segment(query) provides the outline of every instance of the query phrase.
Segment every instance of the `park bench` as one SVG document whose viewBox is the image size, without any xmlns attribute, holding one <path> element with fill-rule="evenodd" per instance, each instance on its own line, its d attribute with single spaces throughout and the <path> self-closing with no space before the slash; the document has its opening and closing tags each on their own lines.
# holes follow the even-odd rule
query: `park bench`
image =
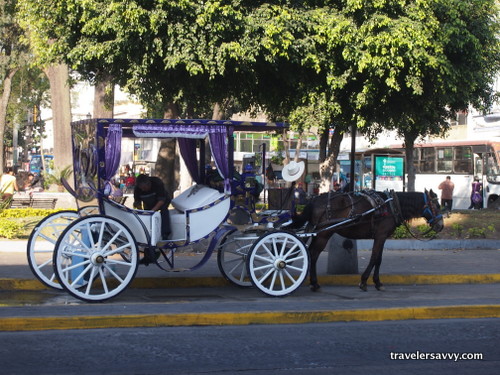
<svg viewBox="0 0 500 375">
<path fill-rule="evenodd" d="M 18 197 L 14 196 L 10 204 L 10 208 L 31 208 L 50 209 L 54 209 L 57 202 L 57 198 L 52 198 L 30 197 Z"/>
</svg>

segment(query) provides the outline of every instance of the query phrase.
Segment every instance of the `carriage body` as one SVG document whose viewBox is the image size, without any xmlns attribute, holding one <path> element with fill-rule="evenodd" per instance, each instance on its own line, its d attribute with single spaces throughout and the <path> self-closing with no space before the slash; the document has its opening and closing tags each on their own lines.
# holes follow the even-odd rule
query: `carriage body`
<svg viewBox="0 0 500 375">
<path fill-rule="evenodd" d="M 226 246 L 219 250 L 219 266 L 224 276 L 237 285 L 244 286 L 252 285 L 249 281 L 230 276 L 233 259 L 220 254 L 233 253 L 234 246 L 226 245 L 237 243 L 244 237 L 243 246 L 237 247 L 234 253 L 238 261 L 246 261 L 248 252 L 261 237 L 262 232 L 251 231 L 243 233 L 226 221 L 230 209 L 235 207 L 235 199 L 231 199 L 234 142 L 232 133 L 237 130 L 252 131 L 272 131 L 286 128 L 286 124 L 253 122 L 201 120 L 107 119 L 90 119 L 72 123 L 73 166 L 74 188 L 65 182 L 66 189 L 75 197 L 79 209 L 77 213 L 68 212 L 47 218 L 37 226 L 30 237 L 28 256 L 32 269 L 40 280 L 51 287 L 64 289 L 77 298 L 87 301 L 101 301 L 114 297 L 123 291 L 135 277 L 141 254 L 148 255 L 162 253 L 166 261 L 167 270 L 175 270 L 173 256 L 175 248 L 190 245 L 209 237 L 209 245 L 202 261 L 191 269 L 197 269 L 208 260 L 215 247 L 224 242 Z M 160 238 L 161 217 L 158 212 L 131 209 L 109 198 L 108 187 L 119 167 L 122 138 L 178 138 L 181 154 L 196 184 L 172 200 L 170 214 L 172 233 L 168 239 Z M 213 159 L 223 180 L 223 192 L 203 185 L 205 168 L 204 155 L 204 141 L 207 136 L 210 141 Z M 50 263 L 36 264 L 37 240 L 46 237 L 47 230 L 51 231 L 50 246 L 41 251 L 52 254 L 53 273 L 48 275 L 38 271 Z M 273 245 L 282 244 L 277 253 L 288 247 L 300 248 L 303 266 L 300 272 L 301 281 L 293 289 L 300 285 L 307 270 L 307 254 L 304 246 L 296 243 L 301 241 L 292 234 L 287 234 L 279 240 L 271 239 Z M 289 218 L 289 212 L 258 217 L 250 211 L 251 226 L 264 224 L 268 230 L 274 223 Z M 288 294 L 292 289 L 288 286 L 276 295 Z M 263 273 L 252 268 L 256 276 Z M 200 151 L 197 155 L 197 140 L 202 140 L 198 145 Z M 246 264 L 243 273 L 248 273 Z"/>
</svg>

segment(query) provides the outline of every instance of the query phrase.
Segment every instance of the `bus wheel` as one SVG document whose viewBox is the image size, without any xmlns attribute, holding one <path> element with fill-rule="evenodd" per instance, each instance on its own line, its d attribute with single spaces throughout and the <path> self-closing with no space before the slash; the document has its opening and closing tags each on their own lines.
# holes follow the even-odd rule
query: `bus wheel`
<svg viewBox="0 0 500 375">
<path fill-rule="evenodd" d="M 487 208 L 490 209 L 500 209 L 500 198 L 498 197 L 489 197 L 487 204 Z"/>
</svg>

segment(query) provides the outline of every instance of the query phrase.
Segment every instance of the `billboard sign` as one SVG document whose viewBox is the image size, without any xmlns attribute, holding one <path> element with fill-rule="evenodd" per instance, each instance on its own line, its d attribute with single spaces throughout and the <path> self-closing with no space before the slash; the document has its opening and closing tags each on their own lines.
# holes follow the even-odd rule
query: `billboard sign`
<svg viewBox="0 0 500 375">
<path fill-rule="evenodd" d="M 387 156 L 375 155 L 375 190 L 380 191 L 388 190 L 403 191 L 404 185 L 404 156 Z"/>
</svg>

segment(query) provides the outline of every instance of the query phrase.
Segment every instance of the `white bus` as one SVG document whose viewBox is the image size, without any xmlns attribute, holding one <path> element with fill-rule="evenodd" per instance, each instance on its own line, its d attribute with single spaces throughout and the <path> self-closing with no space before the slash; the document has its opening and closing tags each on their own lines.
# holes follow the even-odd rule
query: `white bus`
<svg viewBox="0 0 500 375">
<path fill-rule="evenodd" d="M 453 196 L 453 209 L 467 209 L 470 205 L 471 188 L 474 177 L 478 177 L 483 185 L 483 207 L 488 208 L 500 208 L 500 141 L 491 141 L 487 140 L 481 141 L 474 140 L 470 141 L 440 141 L 415 144 L 414 157 L 414 163 L 416 172 L 415 191 L 424 191 L 424 189 L 432 189 L 439 195 L 438 185 L 445 180 L 446 176 L 450 176 L 455 185 Z M 387 149 L 368 150 L 363 152 L 356 152 L 356 177 L 360 179 L 360 183 L 363 188 L 375 188 L 374 169 L 374 156 L 379 155 L 404 155 L 404 149 L 401 145 L 393 146 Z M 341 174 L 348 174 L 350 163 L 347 155 L 340 155 L 338 164 Z M 403 191 L 407 185 L 407 172 L 405 174 Z"/>
</svg>

